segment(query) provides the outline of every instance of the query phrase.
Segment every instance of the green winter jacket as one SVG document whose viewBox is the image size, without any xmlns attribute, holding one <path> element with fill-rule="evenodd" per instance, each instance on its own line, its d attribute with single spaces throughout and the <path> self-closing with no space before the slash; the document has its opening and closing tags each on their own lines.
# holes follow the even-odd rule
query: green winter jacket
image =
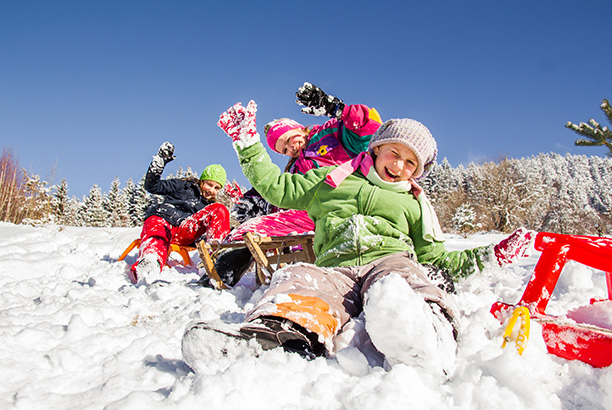
<svg viewBox="0 0 612 410">
<path fill-rule="evenodd" d="M 281 208 L 305 210 L 315 223 L 314 251 L 317 257 L 315 264 L 324 267 L 349 266 L 361 266 L 387 255 L 405 251 L 413 253 L 421 264 L 433 264 L 444 269 L 454 277 L 465 276 L 483 268 L 483 263 L 492 253 L 491 246 L 461 251 L 447 251 L 442 242 L 424 240 L 422 233 L 421 209 L 418 202 L 412 193 L 399 193 L 379 188 L 368 181 L 359 170 L 350 175 L 335 189 L 324 182 L 327 174 L 337 167 L 333 166 L 310 170 L 305 175 L 284 173 L 274 164 L 260 142 L 243 149 L 236 147 L 244 174 L 255 188 L 267 201 Z"/>
</svg>

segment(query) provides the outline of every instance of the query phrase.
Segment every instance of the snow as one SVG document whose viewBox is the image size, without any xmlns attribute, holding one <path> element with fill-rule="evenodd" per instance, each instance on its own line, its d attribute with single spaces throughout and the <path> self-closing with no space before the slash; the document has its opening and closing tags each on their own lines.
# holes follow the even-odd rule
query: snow
<svg viewBox="0 0 612 410">
<path fill-rule="evenodd" d="M 501 408 L 524 409 L 612 409 L 612 369 L 597 369 L 578 361 L 568 361 L 547 353 L 538 323 L 532 321 L 530 338 L 522 357 L 517 353 L 512 342 L 502 350 L 502 325 L 488 312 L 495 301 L 518 302 L 540 253 L 500 269 L 491 269 L 458 282 L 455 301 L 460 311 L 460 334 L 454 372 L 447 380 L 432 377 L 421 369 L 400 364 L 384 369 L 365 336 L 363 316 L 355 320 L 339 342 L 343 348 L 335 358 L 319 358 L 310 362 L 277 349 L 254 355 L 245 351 L 214 371 L 195 373 L 186 365 L 180 348 L 184 331 L 193 321 L 239 322 L 263 291 L 257 288 L 252 273 L 231 291 L 217 291 L 197 286 L 198 269 L 180 265 L 174 253 L 159 282 L 146 286 L 132 286 L 127 277 L 128 266 L 135 261 L 135 251 L 122 262 L 116 259 L 139 233 L 139 228 L 84 228 L 51 226 L 33 227 L 0 223 L 0 408 L 5 409 L 259 409 L 486 409 Z M 606 301 L 587 308 L 590 299 L 607 297 L 604 273 L 570 262 L 563 272 L 546 312 L 563 315 L 568 312 L 567 320 L 610 326 L 612 309 Z M 488 233 L 466 238 L 447 234 L 448 249 L 462 249 L 499 241 L 504 235 Z M 394 293 L 390 291 L 387 305 L 378 297 L 379 308 L 393 312 Z M 388 332 L 389 341 L 396 337 L 393 326 L 378 326 L 378 332 Z M 207 366 L 206 352 L 199 359 Z M 196 252 L 192 254 L 194 262 L 200 261 Z"/>
</svg>

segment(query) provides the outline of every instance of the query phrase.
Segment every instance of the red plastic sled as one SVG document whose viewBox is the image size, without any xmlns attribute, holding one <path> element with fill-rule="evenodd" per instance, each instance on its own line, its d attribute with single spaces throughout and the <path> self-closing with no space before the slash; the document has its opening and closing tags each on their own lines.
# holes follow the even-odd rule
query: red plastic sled
<svg viewBox="0 0 612 410">
<path fill-rule="evenodd" d="M 546 315 L 545 310 L 564 266 L 569 259 L 605 272 L 608 294 L 608 300 L 612 300 L 612 239 L 588 236 L 563 235 L 544 232 L 539 232 L 535 240 L 535 248 L 542 253 L 520 301 L 515 305 L 497 302 L 492 305 L 491 313 L 503 323 L 517 306 L 524 306 L 528 308 L 532 319 L 542 324 L 543 337 L 549 352 L 570 360 L 578 359 L 595 367 L 606 367 L 612 365 L 612 330 L 592 325 L 581 324 L 568 320 Z M 610 303 L 605 300 L 591 299 L 590 303 Z"/>
</svg>

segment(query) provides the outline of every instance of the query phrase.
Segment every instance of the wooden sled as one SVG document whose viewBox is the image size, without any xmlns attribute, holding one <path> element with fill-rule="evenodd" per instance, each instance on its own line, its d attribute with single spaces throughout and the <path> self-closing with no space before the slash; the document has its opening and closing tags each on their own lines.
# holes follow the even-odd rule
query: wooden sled
<svg viewBox="0 0 612 410">
<path fill-rule="evenodd" d="M 247 247 L 255 260 L 256 270 L 256 279 L 258 284 L 268 284 L 275 269 L 273 265 L 278 269 L 287 263 L 301 261 L 313 263 L 315 259 L 313 248 L 313 241 L 314 235 L 267 236 L 259 236 L 248 232 L 243 235 L 243 241 L 208 245 L 203 240 L 196 244 L 201 260 L 200 267 L 204 267 L 207 274 L 218 289 L 225 289 L 229 288 L 221 279 L 214 267 L 214 261 L 221 250 L 229 248 Z M 297 246 L 301 246 L 301 250 L 291 250 Z"/>
<path fill-rule="evenodd" d="M 497 302 L 492 305 L 491 313 L 503 323 L 511 316 L 515 308 L 523 306 L 527 308 L 532 319 L 538 321 L 542 327 L 543 338 L 550 353 L 571 360 L 579 360 L 596 367 L 606 367 L 612 365 L 612 330 L 592 325 L 577 323 L 571 320 L 547 315 L 545 310 L 564 266 L 569 259 L 605 272 L 608 295 L 608 299 L 591 298 L 590 304 L 605 303 L 612 303 L 612 239 L 599 237 L 587 236 L 563 235 L 544 232 L 539 232 L 536 237 L 534 247 L 542 253 L 520 301 L 515 305 Z"/>
</svg>

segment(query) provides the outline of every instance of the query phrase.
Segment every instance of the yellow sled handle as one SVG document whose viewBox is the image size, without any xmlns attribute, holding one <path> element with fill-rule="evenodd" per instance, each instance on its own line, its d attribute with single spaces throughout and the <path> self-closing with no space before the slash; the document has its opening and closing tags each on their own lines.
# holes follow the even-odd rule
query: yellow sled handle
<svg viewBox="0 0 612 410">
<path fill-rule="evenodd" d="M 530 317 L 529 310 L 523 306 L 519 307 L 515 308 L 503 334 L 503 341 L 502 348 L 505 348 L 507 343 L 511 340 L 511 334 L 518 319 L 520 316 L 520 326 L 516 342 L 516 349 L 521 356 L 527 344 L 529 338 L 530 324 Z"/>
</svg>

